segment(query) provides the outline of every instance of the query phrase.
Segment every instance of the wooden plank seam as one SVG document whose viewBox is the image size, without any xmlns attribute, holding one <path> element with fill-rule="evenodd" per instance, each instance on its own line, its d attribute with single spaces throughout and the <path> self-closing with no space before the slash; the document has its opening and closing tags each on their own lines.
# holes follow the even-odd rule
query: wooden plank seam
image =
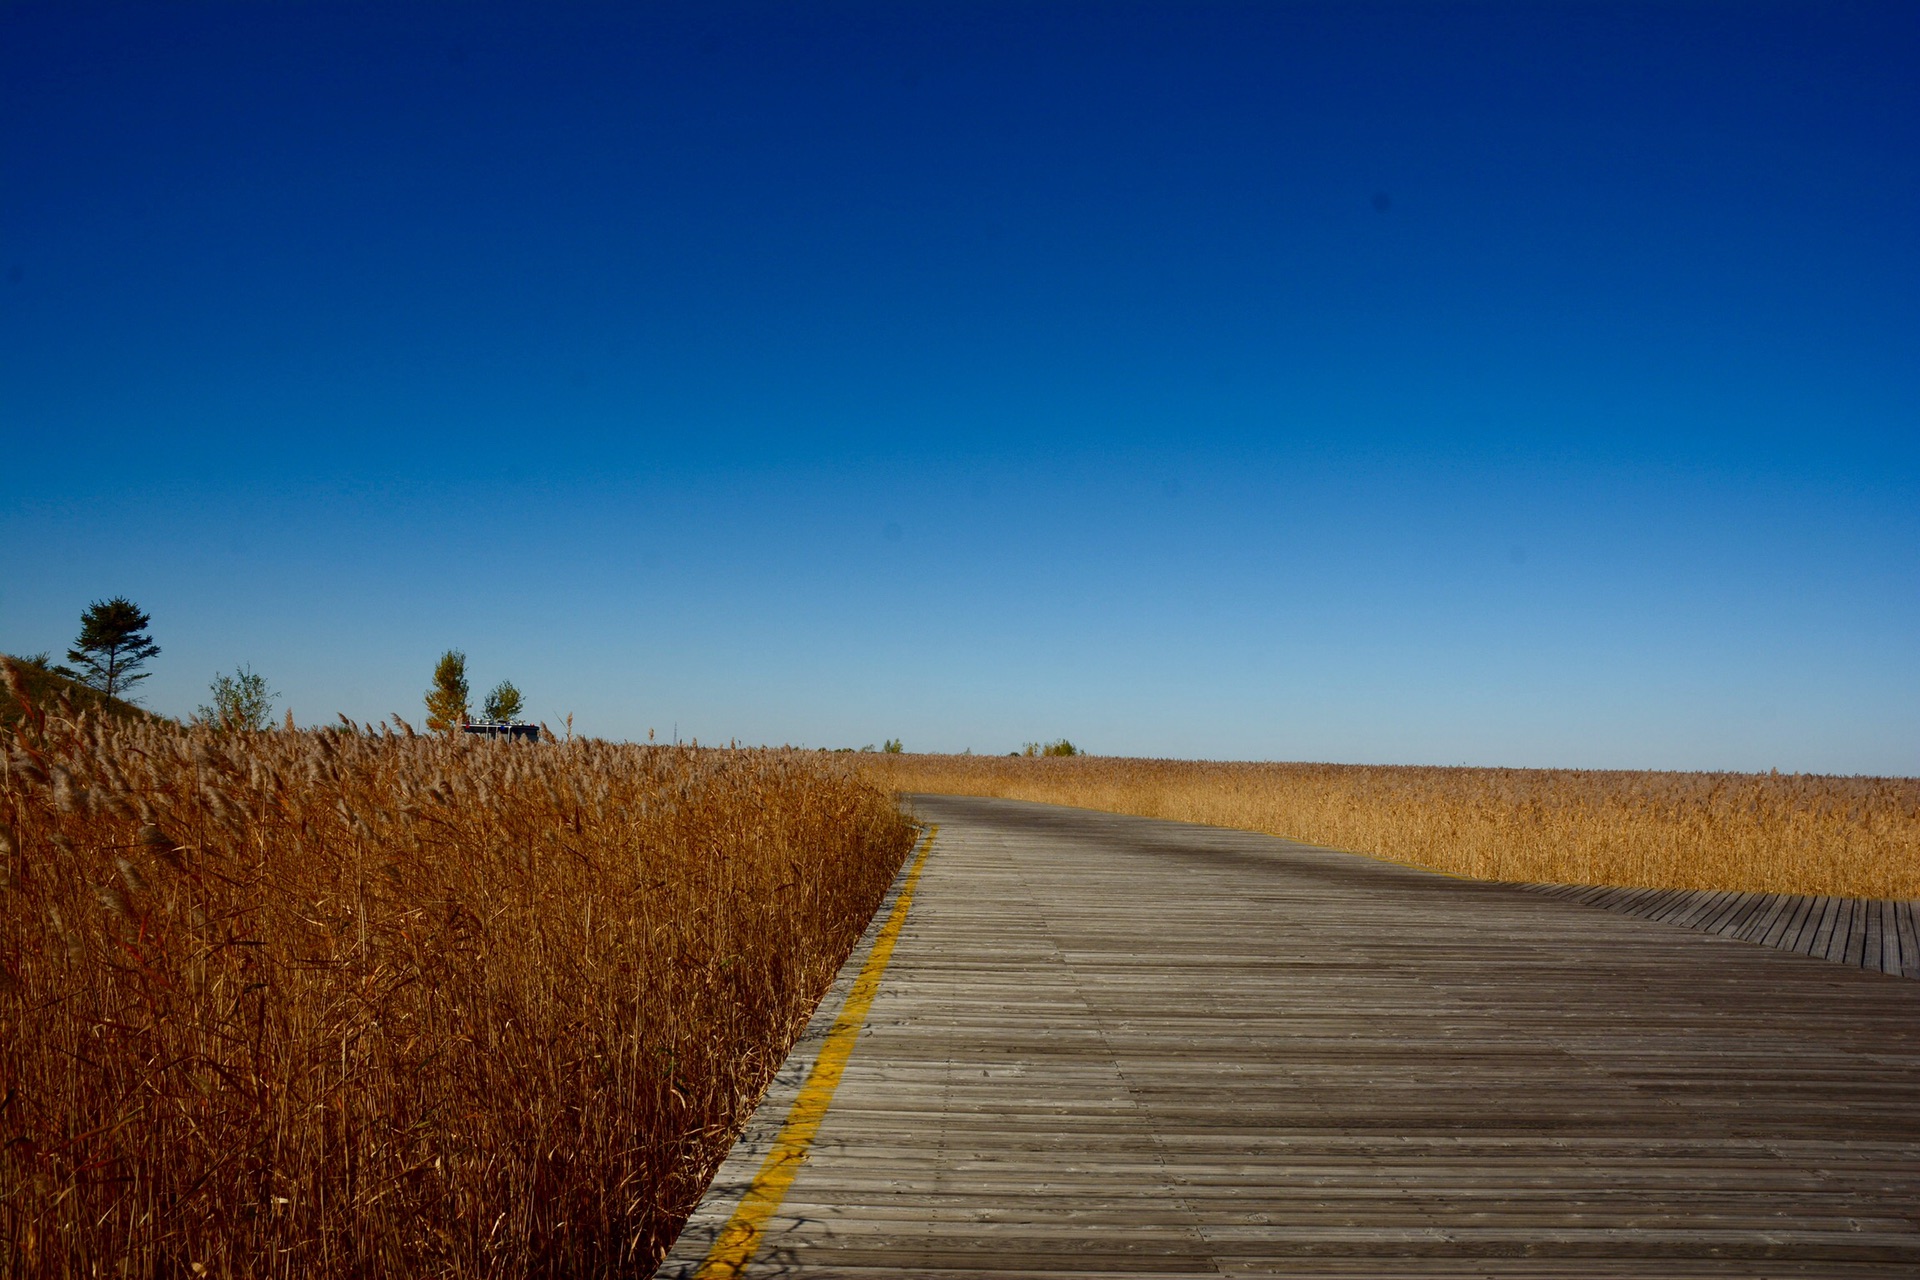
<svg viewBox="0 0 1920 1280">
<path fill-rule="evenodd" d="M 911 905 L 913 893 L 939 827 L 931 825 L 892 910 L 854 984 L 843 1007 L 762 1166 L 697 1271 L 697 1280 L 732 1280 L 743 1275 L 759 1249 L 766 1223 L 777 1211 L 807 1158 L 869 1011 Z"/>
<path fill-rule="evenodd" d="M 1920 901 L 1845 898 L 1832 895 L 1787 895 L 1753 891 L 1614 889 L 1502 881 L 1509 886 L 1694 931 L 1708 933 L 1895 976 L 1920 977 Z"/>
</svg>

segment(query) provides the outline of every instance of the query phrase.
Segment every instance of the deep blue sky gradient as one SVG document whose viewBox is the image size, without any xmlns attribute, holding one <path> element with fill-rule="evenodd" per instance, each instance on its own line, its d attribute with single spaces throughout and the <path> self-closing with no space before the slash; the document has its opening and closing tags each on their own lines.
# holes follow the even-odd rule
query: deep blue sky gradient
<svg viewBox="0 0 1920 1280">
<path fill-rule="evenodd" d="M 153 612 L 162 654 L 145 696 L 156 710 L 189 713 L 214 672 L 251 662 L 307 721 L 417 712 L 438 652 L 463 646 L 478 688 L 511 676 L 540 716 L 598 733 L 994 751 L 1061 734 L 1103 754 L 1920 773 L 1920 8 L 1910 5 L 1558 4 L 84 5 L 0 7 L 0 523 L 0 649 L 63 649 L 89 599 L 125 592 Z"/>
</svg>

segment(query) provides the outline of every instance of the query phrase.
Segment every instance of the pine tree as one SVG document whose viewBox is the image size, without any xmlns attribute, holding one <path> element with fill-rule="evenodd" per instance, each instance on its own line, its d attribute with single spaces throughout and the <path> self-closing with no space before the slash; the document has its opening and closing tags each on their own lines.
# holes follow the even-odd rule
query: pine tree
<svg viewBox="0 0 1920 1280">
<path fill-rule="evenodd" d="M 67 652 L 68 661 L 77 664 L 76 679 L 110 696 L 127 697 L 132 686 L 152 674 L 137 670 L 162 651 L 145 633 L 151 617 L 123 596 L 106 601 L 96 601 L 82 614 L 82 628 L 74 648 Z"/>
<path fill-rule="evenodd" d="M 463 727 L 469 720 L 469 689 L 466 673 L 464 652 L 449 649 L 440 659 L 433 674 L 433 687 L 425 694 L 426 724 L 429 731 L 451 733 Z"/>
</svg>

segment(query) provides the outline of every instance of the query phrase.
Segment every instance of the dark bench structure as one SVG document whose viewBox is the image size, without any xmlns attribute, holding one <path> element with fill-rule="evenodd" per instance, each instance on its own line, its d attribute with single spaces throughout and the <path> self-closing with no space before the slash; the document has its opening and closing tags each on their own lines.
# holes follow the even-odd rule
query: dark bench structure
<svg viewBox="0 0 1920 1280">
<path fill-rule="evenodd" d="M 465 724 L 464 730 L 467 734 L 512 740 L 538 741 L 540 730 L 538 725 L 515 723 L 481 722 Z"/>
</svg>

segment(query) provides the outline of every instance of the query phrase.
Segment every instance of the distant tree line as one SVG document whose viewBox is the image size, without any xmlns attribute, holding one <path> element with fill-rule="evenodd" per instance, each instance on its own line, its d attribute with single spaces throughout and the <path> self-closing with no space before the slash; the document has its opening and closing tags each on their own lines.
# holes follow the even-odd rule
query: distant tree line
<svg viewBox="0 0 1920 1280">
<path fill-rule="evenodd" d="M 152 617 L 125 596 L 95 601 L 82 613 L 80 633 L 65 656 L 72 666 L 53 664 L 47 653 L 16 659 L 27 667 L 71 681 L 109 699 L 132 702 L 134 688 L 153 674 L 145 666 L 162 651 L 148 633 Z M 484 696 L 479 719 L 472 716 L 466 654 L 450 648 L 439 658 L 424 698 L 428 731 L 455 734 L 470 725 L 518 726 L 526 705 L 524 694 L 509 680 L 501 680 Z M 209 687 L 209 701 L 197 707 L 193 719 L 220 732 L 261 732 L 271 727 L 277 692 L 270 689 L 264 676 L 243 664 L 231 674 L 217 673 Z M 1072 757 L 1083 753 L 1063 737 L 1050 743 L 1030 742 L 1008 755 L 1031 757 Z M 902 740 L 890 737 L 879 750 L 887 755 L 904 753 Z M 876 749 L 870 744 L 856 750 L 868 753 Z M 567 716 L 570 739 L 572 718 Z"/>
<path fill-rule="evenodd" d="M 1085 753 L 1064 737 L 1049 743 L 1027 742 L 1022 749 L 1008 752 L 1009 757 L 1072 757 Z M 879 749 L 884 754 L 904 754 L 904 746 L 901 739 L 889 737 Z M 848 747 L 832 748 L 833 751 L 845 753 L 870 753 L 876 749 L 869 744 L 859 748 Z M 971 755 L 973 751 L 969 748 L 961 754 Z M 822 747 L 823 752 L 830 749 Z"/>
<path fill-rule="evenodd" d="M 82 614 L 79 634 L 66 654 L 67 664 L 55 664 L 46 652 L 15 659 L 45 680 L 57 677 L 121 704 L 135 703 L 134 689 L 153 674 L 145 667 L 163 651 L 148 633 L 152 617 L 124 595 L 92 602 Z M 263 675 L 244 664 L 231 673 L 217 673 L 209 686 L 209 700 L 196 708 L 193 720 L 221 732 L 260 732 L 271 727 L 277 694 Z M 471 715 L 465 653 L 448 649 L 437 664 L 425 699 L 429 731 L 455 733 L 474 721 Z M 517 725 L 526 705 L 524 694 L 510 680 L 501 680 L 483 699 L 479 724 Z"/>
</svg>

